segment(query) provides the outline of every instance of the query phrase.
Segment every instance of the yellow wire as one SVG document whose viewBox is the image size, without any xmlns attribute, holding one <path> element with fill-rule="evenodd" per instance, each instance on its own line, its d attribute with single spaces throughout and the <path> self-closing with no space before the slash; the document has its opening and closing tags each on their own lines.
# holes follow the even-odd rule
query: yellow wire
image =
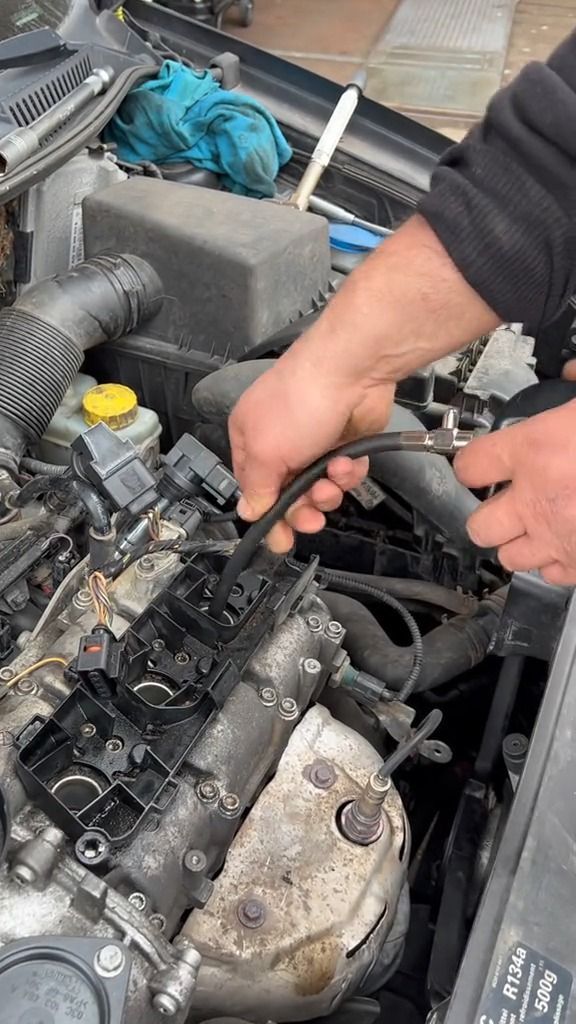
<svg viewBox="0 0 576 1024">
<path fill-rule="evenodd" d="M 53 664 L 57 663 L 67 667 L 68 661 L 61 657 L 53 656 L 41 660 L 28 667 L 9 680 L 5 681 L 4 685 L 7 687 L 11 687 L 36 670 L 49 664 Z"/>
</svg>

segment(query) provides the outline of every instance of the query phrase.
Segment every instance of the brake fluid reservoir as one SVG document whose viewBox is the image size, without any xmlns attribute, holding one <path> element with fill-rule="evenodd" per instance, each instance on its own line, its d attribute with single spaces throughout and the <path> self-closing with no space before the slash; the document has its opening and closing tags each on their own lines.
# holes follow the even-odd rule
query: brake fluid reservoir
<svg viewBox="0 0 576 1024">
<path fill-rule="evenodd" d="M 96 422 L 104 422 L 122 438 L 131 440 L 148 465 L 154 461 L 159 451 L 159 438 L 162 429 L 156 412 L 138 405 L 137 397 L 134 391 L 124 385 L 113 383 L 99 385 L 93 377 L 79 373 L 72 383 L 38 445 L 38 457 L 45 461 L 65 465 L 70 463 L 72 441 Z"/>
</svg>

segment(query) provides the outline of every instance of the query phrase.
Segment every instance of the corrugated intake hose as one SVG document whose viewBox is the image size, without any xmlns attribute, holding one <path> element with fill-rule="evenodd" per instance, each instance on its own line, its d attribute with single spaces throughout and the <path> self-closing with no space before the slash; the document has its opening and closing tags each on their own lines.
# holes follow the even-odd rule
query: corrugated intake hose
<svg viewBox="0 0 576 1024">
<path fill-rule="evenodd" d="M 82 363 L 85 351 L 99 343 L 118 339 L 158 311 L 162 300 L 163 286 L 156 272 L 141 258 L 129 255 L 111 254 L 96 257 L 81 264 L 69 272 L 34 285 L 11 307 L 0 311 L 0 464 L 14 472 L 27 445 L 41 437 Z"/>
<path fill-rule="evenodd" d="M 473 615 L 457 616 L 423 636 L 423 664 L 413 691 L 422 692 L 441 686 L 482 662 L 488 653 L 491 639 L 499 620 L 506 593 L 505 588 L 480 602 Z M 346 595 L 325 591 L 321 595 L 333 615 L 347 630 L 344 645 L 354 666 L 380 679 L 390 689 L 398 691 L 403 687 L 412 667 L 414 654 L 412 646 L 401 647 L 393 643 L 371 612 L 356 599 Z"/>
<path fill-rule="evenodd" d="M 429 454 L 418 454 L 396 451 L 370 455 L 370 473 L 386 487 L 399 495 L 413 508 L 422 514 L 446 538 L 465 548 L 472 548 L 466 529 L 466 521 L 479 504 L 479 500 L 457 480 L 450 462 L 443 455 Z M 265 359 L 245 362 L 225 367 L 207 376 L 194 387 L 192 394 L 192 401 L 195 409 L 204 420 L 222 422 L 226 420 L 244 391 L 267 370 L 274 366 L 276 360 Z M 395 404 L 385 433 L 409 430 L 424 430 L 423 424 L 413 413 Z"/>
</svg>

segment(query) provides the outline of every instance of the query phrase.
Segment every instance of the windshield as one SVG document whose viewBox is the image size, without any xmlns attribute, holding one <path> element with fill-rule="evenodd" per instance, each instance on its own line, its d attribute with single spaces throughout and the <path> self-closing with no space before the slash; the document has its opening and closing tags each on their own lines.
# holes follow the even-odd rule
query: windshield
<svg viewBox="0 0 576 1024">
<path fill-rule="evenodd" d="M 70 0 L 0 0 L 0 39 L 4 39 L 39 28 L 57 28 L 70 7 Z"/>
</svg>

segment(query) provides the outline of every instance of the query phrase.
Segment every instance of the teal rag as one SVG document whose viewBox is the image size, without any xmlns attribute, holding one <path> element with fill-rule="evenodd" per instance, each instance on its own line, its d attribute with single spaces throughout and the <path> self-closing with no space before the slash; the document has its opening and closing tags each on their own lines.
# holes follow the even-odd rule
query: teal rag
<svg viewBox="0 0 576 1024">
<path fill-rule="evenodd" d="M 135 87 L 124 100 L 105 133 L 106 141 L 115 145 L 120 159 L 133 163 L 148 161 L 158 164 L 189 161 L 197 167 L 220 174 L 224 187 L 237 194 L 272 198 L 275 193 L 275 180 L 281 167 L 290 160 L 292 152 L 275 119 L 259 102 L 244 94 L 223 90 L 208 71 L 197 72 L 174 61 L 164 61 L 157 77 Z"/>
</svg>

